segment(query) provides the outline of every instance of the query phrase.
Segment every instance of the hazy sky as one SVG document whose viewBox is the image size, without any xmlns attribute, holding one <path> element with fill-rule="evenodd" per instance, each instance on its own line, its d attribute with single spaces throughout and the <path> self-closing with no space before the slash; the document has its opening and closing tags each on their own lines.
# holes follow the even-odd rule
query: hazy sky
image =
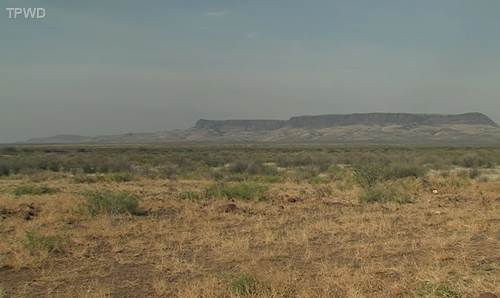
<svg viewBox="0 0 500 298">
<path fill-rule="evenodd" d="M 279 0 L 220 0 L 159 0 L 155 1 L 107 0 L 55 0 L 45 1 L 3 0 L 0 15 L 0 142 L 10 142 L 58 134 L 100 135 L 133 132 L 147 132 L 191 127 L 198 118 L 218 119 L 237 118 L 288 118 L 292 115 L 363 112 L 413 112 L 440 113 L 483 112 L 500 122 L 500 0 L 364 0 Z M 43 20 L 9 19 L 5 7 L 44 7 L 48 13 Z"/>
</svg>

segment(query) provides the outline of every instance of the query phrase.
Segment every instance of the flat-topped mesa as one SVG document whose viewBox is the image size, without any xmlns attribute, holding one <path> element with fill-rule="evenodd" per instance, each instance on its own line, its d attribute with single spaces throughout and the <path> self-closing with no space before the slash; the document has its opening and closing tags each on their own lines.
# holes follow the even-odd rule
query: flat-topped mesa
<svg viewBox="0 0 500 298">
<path fill-rule="evenodd" d="M 294 143 L 309 142 L 340 144 L 413 144 L 474 145 L 481 144 L 500 145 L 500 127 L 488 117 L 480 113 L 470 113 L 455 115 L 430 114 L 386 113 L 366 113 L 360 114 L 301 116 L 293 117 L 288 120 L 199 120 L 193 128 L 186 130 L 167 131 L 152 133 L 141 133 L 88 137 L 83 136 L 63 135 L 53 137 L 32 139 L 26 142 L 40 144 L 137 144 L 179 142 L 263 142 Z"/>
<path fill-rule="evenodd" d="M 218 131 L 225 131 L 232 130 L 247 131 L 270 130 L 275 130 L 281 128 L 285 126 L 287 122 L 286 120 L 210 120 L 200 119 L 195 124 L 194 128 L 199 129 L 210 129 Z"/>
<path fill-rule="evenodd" d="M 274 130 L 284 128 L 297 128 L 316 129 L 343 126 L 357 125 L 378 126 L 385 126 L 396 125 L 404 127 L 430 126 L 449 125 L 477 125 L 497 127 L 499 126 L 488 117 L 481 113 L 469 113 L 453 115 L 435 114 L 384 113 L 357 113 L 355 114 L 335 114 L 323 115 L 301 116 L 293 117 L 288 120 L 208 120 L 202 119 L 197 121 L 194 129 L 208 129 L 221 132 L 228 131 L 259 131 Z"/>
<path fill-rule="evenodd" d="M 488 117 L 481 113 L 470 113 L 454 115 L 430 114 L 387 113 L 360 113 L 358 114 L 319 115 L 313 116 L 304 116 L 292 117 L 288 122 L 288 126 L 296 128 L 322 128 L 353 125 L 376 125 L 380 126 L 397 125 L 406 127 L 444 125 L 455 125 L 459 124 L 470 125 L 483 125 L 497 127 L 499 126 Z"/>
</svg>

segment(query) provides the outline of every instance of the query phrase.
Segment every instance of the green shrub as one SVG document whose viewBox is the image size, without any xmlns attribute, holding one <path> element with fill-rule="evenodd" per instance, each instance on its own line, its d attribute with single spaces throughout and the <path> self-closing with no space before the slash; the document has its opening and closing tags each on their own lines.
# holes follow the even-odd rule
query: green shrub
<svg viewBox="0 0 500 298">
<path fill-rule="evenodd" d="M 263 175 L 272 176 L 277 174 L 277 169 L 274 167 L 268 165 L 264 165 L 262 162 L 258 161 L 248 162 L 242 161 L 238 161 L 231 164 L 227 169 L 229 173 L 234 174 L 244 174 L 254 176 L 259 175 Z"/>
<path fill-rule="evenodd" d="M 55 161 L 49 161 L 47 165 L 47 169 L 54 172 L 59 172 L 61 170 L 61 166 L 59 162 Z"/>
<path fill-rule="evenodd" d="M 80 174 L 78 175 L 73 176 L 73 182 L 76 183 L 96 183 L 101 180 L 104 179 L 102 178 L 104 177 L 91 175 Z"/>
<path fill-rule="evenodd" d="M 347 191 L 352 190 L 355 184 L 353 180 L 351 179 L 347 179 L 345 180 L 341 180 L 337 182 L 336 183 L 337 188 L 341 191 L 343 192 Z"/>
<path fill-rule="evenodd" d="M 219 181 L 223 179 L 224 177 L 224 175 L 220 170 L 216 169 L 211 169 L 209 172 L 209 178 L 214 180 Z"/>
<path fill-rule="evenodd" d="M 229 172 L 232 173 L 240 174 L 245 172 L 248 169 L 249 165 L 247 162 L 239 161 L 230 165 L 228 169 Z"/>
<path fill-rule="evenodd" d="M 355 181 L 363 188 L 371 188 L 384 179 L 385 175 L 384 170 L 384 166 L 380 163 L 370 162 L 368 163 L 360 164 L 353 166 L 353 176 Z"/>
<path fill-rule="evenodd" d="M 346 178 L 349 174 L 348 170 L 346 168 L 340 167 L 337 165 L 333 165 L 328 168 L 328 172 L 334 180 L 342 180 Z"/>
<path fill-rule="evenodd" d="M 315 150 L 305 151 L 293 153 L 283 152 L 284 153 L 277 158 L 277 162 L 280 167 L 292 167 L 313 166 L 320 167 L 324 172 L 333 162 L 333 155 L 323 152 L 319 152 Z"/>
<path fill-rule="evenodd" d="M 416 178 L 424 176 L 425 172 L 424 168 L 416 165 L 408 164 L 394 164 L 387 166 L 384 170 L 385 175 L 384 179 L 396 179 L 410 177 L 414 177 Z"/>
<path fill-rule="evenodd" d="M 140 200 L 137 196 L 130 194 L 126 192 L 118 192 L 102 191 L 100 192 L 92 192 L 86 194 L 86 207 L 88 211 L 91 215 L 104 214 L 112 215 L 125 214 L 136 214 L 139 212 L 138 208 Z"/>
<path fill-rule="evenodd" d="M 305 166 L 313 164 L 313 158 L 308 154 L 303 153 L 300 153 L 296 154 L 289 154 L 282 156 L 278 158 L 277 162 L 280 167 L 288 167 L 286 168 L 292 167 Z"/>
<path fill-rule="evenodd" d="M 37 195 L 52 194 L 58 192 L 58 190 L 54 188 L 51 188 L 47 186 L 42 186 L 24 185 L 20 185 L 19 187 L 18 185 L 14 191 L 14 195 L 16 196 L 29 195 Z"/>
<path fill-rule="evenodd" d="M 311 184 L 322 184 L 326 183 L 330 181 L 330 177 L 326 175 L 320 175 L 307 179 L 307 182 Z"/>
<path fill-rule="evenodd" d="M 260 176 L 255 179 L 255 180 L 261 182 L 266 183 L 270 183 L 270 184 L 274 183 L 278 183 L 282 181 L 282 178 L 279 176 Z"/>
<path fill-rule="evenodd" d="M 29 251 L 29 253 L 33 255 L 37 252 L 45 252 L 51 254 L 53 253 L 62 252 L 62 238 L 58 236 L 43 235 L 36 231 L 32 230 L 25 233 L 24 240 L 24 244 L 25 248 Z"/>
<path fill-rule="evenodd" d="M 134 178 L 134 176 L 132 174 L 124 172 L 125 173 L 114 173 L 108 176 L 108 179 L 113 182 L 128 182 L 133 180 Z"/>
<path fill-rule="evenodd" d="M 431 180 L 433 188 L 440 190 L 448 189 L 454 191 L 465 188 L 471 184 L 471 180 L 469 176 L 469 171 L 459 171 L 452 173 L 448 173 L 444 175 L 440 175 L 435 177 Z"/>
<path fill-rule="evenodd" d="M 469 178 L 474 179 L 479 178 L 481 174 L 478 168 L 474 168 L 469 171 Z"/>
<path fill-rule="evenodd" d="M 297 183 L 306 182 L 314 184 L 323 182 L 329 179 L 328 175 L 325 175 L 325 177 L 318 177 L 321 173 L 320 169 L 316 166 L 303 166 L 290 171 L 287 174 L 293 181 Z"/>
<path fill-rule="evenodd" d="M 257 292 L 259 283 L 258 282 L 253 276 L 246 274 L 241 274 L 241 275 L 234 279 L 230 284 L 230 290 L 234 295 L 239 296 L 246 296 L 255 295 Z"/>
<path fill-rule="evenodd" d="M 416 294 L 419 297 L 428 297 L 451 298 L 458 298 L 462 297 L 459 291 L 455 290 L 454 288 L 449 285 L 445 283 L 438 283 L 424 282 L 417 287 Z"/>
<path fill-rule="evenodd" d="M 224 176 L 222 180 L 218 180 L 220 181 L 229 182 L 240 182 L 249 181 L 250 179 L 250 177 L 246 174 L 242 173 L 244 174 L 233 174 Z"/>
<path fill-rule="evenodd" d="M 7 147 L 3 147 L 0 152 L 3 154 L 9 154 L 7 155 L 15 154 L 19 151 L 18 150 L 16 147 L 9 146 Z"/>
<path fill-rule="evenodd" d="M 174 179 L 178 176 L 179 172 L 178 174 L 179 171 L 177 167 L 173 165 L 166 165 L 168 166 L 163 166 L 158 168 L 158 170 L 160 178 L 167 179 Z"/>
<path fill-rule="evenodd" d="M 484 156 L 481 155 L 476 152 L 472 153 L 469 153 L 463 156 L 461 160 L 458 161 L 458 165 L 460 165 L 467 168 L 472 168 L 477 167 L 490 168 L 494 166 L 494 162 L 490 159 L 488 157 Z"/>
<path fill-rule="evenodd" d="M 413 196 L 410 191 L 411 187 L 406 183 L 380 183 L 370 187 L 363 188 L 362 193 L 359 198 L 359 201 L 363 203 L 384 203 L 388 202 L 403 203 L 409 203 L 414 201 Z"/>
<path fill-rule="evenodd" d="M 411 177 L 418 178 L 424 176 L 425 172 L 426 172 L 424 168 L 413 164 L 374 162 L 374 161 L 356 165 L 353 168 L 353 176 L 355 181 L 363 188 L 372 188 L 377 184 L 389 180 L 394 180 Z"/>
<path fill-rule="evenodd" d="M 84 164 L 83 166 L 82 164 L 82 169 L 84 173 L 89 174 L 91 174 L 96 173 L 96 169 L 93 165 L 89 164 Z"/>
<path fill-rule="evenodd" d="M 1 162 L 0 163 L 0 176 L 8 176 L 10 173 L 10 168 L 8 164 Z"/>
<path fill-rule="evenodd" d="M 209 197 L 230 199 L 253 200 L 262 200 L 266 199 L 265 194 L 268 189 L 267 185 L 249 182 L 242 183 L 231 184 L 227 183 L 218 183 L 214 184 L 206 189 L 206 196 Z"/>
<path fill-rule="evenodd" d="M 258 175 L 269 176 L 273 176 L 278 174 L 276 167 L 267 165 L 265 165 L 261 162 L 254 162 L 249 165 L 247 169 L 247 173 L 250 175 Z"/>
<path fill-rule="evenodd" d="M 447 178 L 451 176 L 451 175 L 450 171 L 440 171 L 439 174 L 439 176 L 443 178 Z"/>
<path fill-rule="evenodd" d="M 181 192 L 178 194 L 178 198 L 182 200 L 197 201 L 202 199 L 205 198 L 204 194 L 200 192 L 192 191 L 184 191 L 186 192 Z"/>
</svg>

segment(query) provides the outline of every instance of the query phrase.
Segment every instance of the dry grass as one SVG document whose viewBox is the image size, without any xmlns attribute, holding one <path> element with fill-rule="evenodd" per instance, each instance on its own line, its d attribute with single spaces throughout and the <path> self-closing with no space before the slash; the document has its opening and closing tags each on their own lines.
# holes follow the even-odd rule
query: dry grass
<svg viewBox="0 0 500 298">
<path fill-rule="evenodd" d="M 331 181 L 324 183 L 281 182 L 269 185 L 265 200 L 235 200 L 237 210 L 220 208 L 229 203 L 229 199 L 200 197 L 192 200 L 179 199 L 180 192 L 202 192 L 214 184 L 210 179 L 186 180 L 167 180 L 138 177 L 126 182 L 103 180 L 92 183 L 74 183 L 72 174 L 58 174 L 54 179 L 45 179 L 42 184 L 60 191 L 48 194 L 15 196 L 12 191 L 21 184 L 43 185 L 29 180 L 29 175 L 0 179 L 0 297 L 66 297 L 71 294 L 77 297 L 235 297 L 244 295 L 254 297 L 477 297 L 481 291 L 500 293 L 500 180 L 473 180 L 461 177 L 432 175 L 412 182 L 413 202 L 408 204 L 388 203 L 360 203 L 358 199 L 362 191 L 358 186 L 345 187 L 345 181 Z M 140 198 L 141 215 L 96 213 L 93 217 L 85 211 L 86 193 L 106 190 L 119 193 L 130 193 Z M 26 233 L 34 230 L 40 235 L 62 237 L 57 250 L 39 249 L 34 252 L 25 246 Z"/>
</svg>

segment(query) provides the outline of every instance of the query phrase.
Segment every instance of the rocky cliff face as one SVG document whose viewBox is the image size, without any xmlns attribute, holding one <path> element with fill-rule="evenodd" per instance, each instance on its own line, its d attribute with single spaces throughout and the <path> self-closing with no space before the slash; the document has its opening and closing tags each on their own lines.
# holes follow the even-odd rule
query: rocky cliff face
<svg viewBox="0 0 500 298">
<path fill-rule="evenodd" d="M 293 117 L 287 120 L 199 120 L 194 127 L 196 129 L 209 129 L 221 132 L 238 130 L 245 131 L 275 130 L 282 128 L 293 128 L 316 129 L 327 128 L 341 126 L 360 125 L 375 126 L 387 126 L 396 125 L 404 127 L 432 126 L 441 125 L 455 125 L 459 124 L 468 125 L 481 125 L 497 127 L 499 126 L 484 114 L 478 113 L 470 113 L 455 115 L 425 114 L 389 113 L 366 113 L 362 114 L 339 114 Z"/>
</svg>

